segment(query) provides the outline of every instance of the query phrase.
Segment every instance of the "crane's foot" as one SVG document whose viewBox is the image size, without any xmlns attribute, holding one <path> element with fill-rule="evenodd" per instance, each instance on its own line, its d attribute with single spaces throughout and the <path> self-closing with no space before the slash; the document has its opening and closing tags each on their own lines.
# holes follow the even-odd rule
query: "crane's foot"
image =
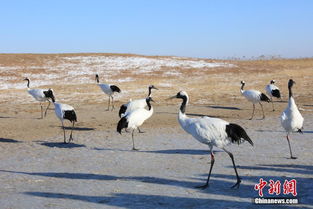
<svg viewBox="0 0 313 209">
<path fill-rule="evenodd" d="M 291 156 L 290 159 L 297 159 L 297 157 Z"/>
<path fill-rule="evenodd" d="M 137 151 L 140 150 L 134 147 L 132 149 L 133 151 Z"/>
<path fill-rule="evenodd" d="M 209 185 L 207 182 L 206 184 L 199 186 L 195 186 L 195 188 L 201 189 L 205 189 L 210 186 Z"/>
<path fill-rule="evenodd" d="M 234 189 L 234 188 L 238 189 L 240 185 L 241 181 L 241 179 L 237 179 L 236 185 L 235 183 L 231 188 Z"/>
</svg>

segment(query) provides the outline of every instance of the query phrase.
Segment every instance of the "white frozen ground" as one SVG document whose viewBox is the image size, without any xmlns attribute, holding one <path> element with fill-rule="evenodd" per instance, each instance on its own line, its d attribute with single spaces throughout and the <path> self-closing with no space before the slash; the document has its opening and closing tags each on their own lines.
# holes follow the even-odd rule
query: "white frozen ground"
<svg viewBox="0 0 313 209">
<path fill-rule="evenodd" d="M 230 158 L 226 153 L 216 150 L 216 159 L 210 183 L 210 187 L 204 190 L 193 188 L 204 183 L 210 166 L 207 147 L 186 134 L 180 128 L 166 129 L 145 129 L 146 134 L 136 134 L 136 145 L 141 150 L 137 152 L 131 151 L 131 142 L 129 134 L 118 135 L 114 130 L 108 131 L 99 131 L 95 130 L 88 132 L 83 128 L 74 132 L 75 142 L 66 146 L 60 143 L 62 134 L 61 129 L 57 132 L 55 137 L 29 142 L 0 138 L 0 208 L 24 209 L 29 208 L 36 209 L 51 208 L 74 209 L 99 208 L 208 208 L 274 208 L 274 205 L 266 206 L 252 204 L 252 198 L 257 197 L 257 192 L 253 189 L 255 184 L 262 178 L 267 181 L 271 179 L 284 181 L 293 179 L 297 179 L 297 189 L 300 205 L 283 205 L 282 208 L 313 208 L 313 178 L 312 151 L 313 121 L 312 117 L 305 117 L 305 130 L 303 135 L 297 134 L 292 135 L 292 145 L 296 160 L 288 159 L 289 155 L 288 146 L 277 118 L 268 117 L 261 124 L 256 120 L 250 121 L 246 120 L 234 121 L 244 126 L 255 144 L 254 148 L 247 143 L 229 146 L 229 150 L 233 152 L 242 182 L 238 190 L 230 188 L 236 181 Z M 268 195 L 267 188 L 263 190 L 265 196 L 275 197 Z M 285 195 L 281 197 L 291 197 Z"/>
</svg>

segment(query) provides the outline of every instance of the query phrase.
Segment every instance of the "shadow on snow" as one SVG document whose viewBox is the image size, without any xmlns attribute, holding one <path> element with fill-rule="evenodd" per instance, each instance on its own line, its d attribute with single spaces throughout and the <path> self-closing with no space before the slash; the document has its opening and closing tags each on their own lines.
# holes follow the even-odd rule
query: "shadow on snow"
<svg viewBox="0 0 313 209">
<path fill-rule="evenodd" d="M 56 142 L 41 142 L 40 145 L 41 145 L 53 148 L 55 147 L 60 148 L 69 148 L 67 149 L 75 148 L 86 147 L 85 145 L 81 144 L 70 143 Z"/>
<path fill-rule="evenodd" d="M 21 143 L 23 142 L 14 139 L 4 138 L 0 138 L 0 143 Z"/>
<path fill-rule="evenodd" d="M 232 110 L 242 110 L 240 108 L 229 106 L 220 106 L 214 105 L 211 105 L 207 106 L 207 107 L 215 109 L 219 109 Z"/>
<path fill-rule="evenodd" d="M 285 173 L 281 174 L 256 176 L 242 176 L 242 183 L 239 189 L 233 189 L 229 188 L 236 182 L 235 172 L 231 169 L 230 174 L 220 174 L 212 173 L 210 181 L 209 188 L 203 190 L 199 189 L 194 189 L 204 193 L 234 197 L 245 198 L 251 198 L 258 197 L 258 191 L 254 190 L 254 185 L 259 183 L 260 177 L 269 182 L 270 178 L 275 181 L 280 180 L 282 185 L 285 180 L 297 179 L 297 183 L 298 197 L 301 204 L 310 204 L 310 196 L 313 191 L 311 184 L 312 178 L 310 177 L 298 177 L 294 174 L 313 174 L 313 166 L 307 165 L 284 165 L 270 165 L 248 166 L 239 166 L 239 175 L 241 174 L 240 170 L 247 169 L 249 170 L 262 169 Z M 145 176 L 116 176 L 99 174 L 85 173 L 69 173 L 47 172 L 24 172 L 5 170 L 0 170 L 2 172 L 46 177 L 85 180 L 99 180 L 114 181 L 118 180 L 123 181 L 137 181 L 152 184 L 173 186 L 187 188 L 191 189 L 205 183 L 207 175 L 207 173 L 199 175 L 199 178 L 189 178 L 193 180 L 182 180 Z M 24 194 L 52 198 L 72 199 L 84 201 L 88 201 L 107 204 L 107 201 L 100 202 L 104 198 L 100 197 L 94 197 L 95 199 L 78 195 L 56 193 L 38 192 L 27 192 Z M 129 198 L 124 199 L 129 202 L 124 204 L 131 208 L 132 208 L 134 202 L 132 195 L 136 194 L 130 194 Z M 147 200 L 151 196 L 152 200 L 161 201 L 165 198 L 162 196 L 156 198 L 152 195 L 146 195 Z M 267 193 L 268 188 L 266 187 L 264 191 L 265 196 L 272 197 Z M 282 194 L 277 197 L 292 197 L 292 196 Z M 171 200 L 168 202 L 164 202 L 164 204 L 173 204 Z"/>
<path fill-rule="evenodd" d="M 144 208 L 148 207 L 151 208 L 220 208 L 225 205 L 232 206 L 232 207 L 236 206 L 242 208 L 252 207 L 250 202 L 244 202 L 225 200 L 219 200 L 207 198 L 201 198 L 179 197 L 175 196 L 155 195 L 137 194 L 125 193 L 121 193 L 113 194 L 106 196 L 99 196 L 79 195 L 62 193 L 44 192 L 24 192 L 23 194 L 32 196 L 48 198 L 59 199 L 77 200 L 86 202 L 102 204 L 118 207 L 129 208 L 129 209 Z M 218 201 L 219 205 L 216 205 L 216 201 Z"/>
</svg>

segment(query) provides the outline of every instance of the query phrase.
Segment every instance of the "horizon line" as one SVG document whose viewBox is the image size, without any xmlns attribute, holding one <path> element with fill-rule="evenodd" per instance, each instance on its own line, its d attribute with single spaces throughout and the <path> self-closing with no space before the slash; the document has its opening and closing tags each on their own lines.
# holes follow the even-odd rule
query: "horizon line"
<svg viewBox="0 0 313 209">
<path fill-rule="evenodd" d="M 302 59 L 312 59 L 313 57 L 313 56 L 301 57 L 302 56 L 296 57 L 284 57 L 280 55 L 269 55 L 249 56 L 251 57 L 245 56 L 229 56 L 226 58 L 201 57 L 191 57 L 187 56 L 171 55 L 150 55 L 133 53 L 121 52 L 39 52 L 41 53 L 35 52 L 4 52 L 0 52 L 0 55 L 80 55 L 78 54 L 85 55 L 94 55 L 98 54 L 105 55 L 114 56 L 118 55 L 127 56 L 131 56 L 152 57 L 167 57 L 188 58 L 192 59 L 221 60 L 285 60 L 289 59 L 293 60 Z"/>
</svg>

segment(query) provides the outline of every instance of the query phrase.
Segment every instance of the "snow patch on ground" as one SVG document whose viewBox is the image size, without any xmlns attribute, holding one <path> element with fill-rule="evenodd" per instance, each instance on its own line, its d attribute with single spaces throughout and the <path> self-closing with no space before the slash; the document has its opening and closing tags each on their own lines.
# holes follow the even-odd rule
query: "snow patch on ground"
<svg viewBox="0 0 313 209">
<path fill-rule="evenodd" d="M 120 75 L 120 72 L 129 71 L 134 75 L 149 73 L 152 73 L 156 71 L 164 71 L 163 76 L 176 76 L 182 74 L 176 70 L 177 68 L 184 69 L 193 69 L 225 67 L 236 67 L 235 65 L 222 62 L 215 62 L 199 59 L 172 57 L 162 57 L 156 58 L 150 57 L 128 56 L 107 56 L 80 56 L 62 57 L 55 60 L 47 61 L 43 66 L 28 66 L 24 67 L 16 66 L 0 66 L 0 73 L 6 73 L 0 79 L 0 89 L 21 89 L 26 87 L 25 83 L 22 78 L 27 77 L 31 78 L 31 87 L 34 88 L 42 85 L 61 84 L 94 83 L 94 74 L 98 73 L 100 77 L 100 82 L 107 82 L 111 83 L 111 77 Z M 115 82 L 129 82 L 135 79 L 131 77 L 116 79 Z"/>
</svg>

